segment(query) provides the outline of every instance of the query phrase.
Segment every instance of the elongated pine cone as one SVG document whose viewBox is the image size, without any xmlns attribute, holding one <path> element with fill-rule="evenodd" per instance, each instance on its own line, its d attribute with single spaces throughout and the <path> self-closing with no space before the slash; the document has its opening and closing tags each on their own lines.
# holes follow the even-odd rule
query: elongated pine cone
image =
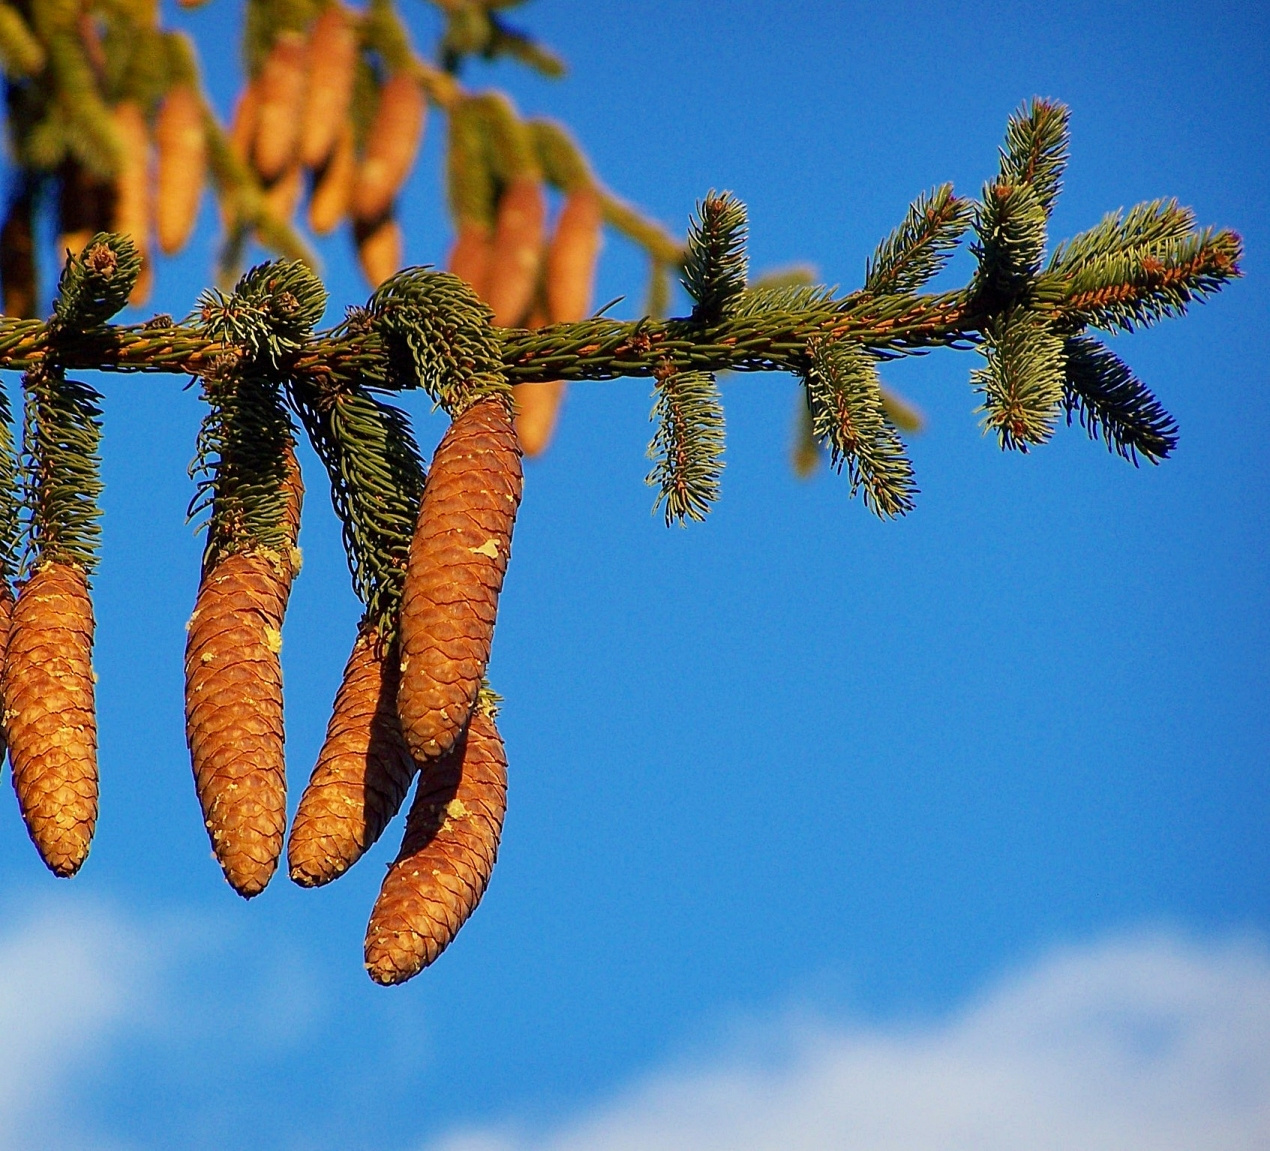
<svg viewBox="0 0 1270 1151">
<path fill-rule="evenodd" d="M 425 489 L 411 546 L 400 612 L 401 668 L 398 707 L 407 743 L 418 760 L 436 757 L 451 749 L 471 715 L 489 658 L 499 596 L 508 563 L 514 521 L 523 487 L 519 445 L 503 400 L 492 398 L 478 401 L 455 418 L 438 447 Z"/>
<path fill-rule="evenodd" d="M 396 644 L 384 645 L 372 629 L 360 631 L 344 671 L 321 752 L 294 819 L 288 845 L 290 878 L 304 887 L 319 886 L 339 877 L 373 845 L 400 808 L 418 767 L 405 742 L 397 712 L 399 661 Z"/>
<path fill-rule="evenodd" d="M 157 170 L 156 225 L 160 250 L 169 255 L 179 251 L 186 243 L 196 223 L 204 185 L 207 159 L 207 146 L 201 99 L 192 85 L 181 83 L 172 87 L 164 98 L 155 126 L 155 139 L 158 156 Z"/>
<path fill-rule="evenodd" d="M 98 815 L 98 783 L 92 652 L 94 620 L 85 571 L 71 564 L 53 563 L 38 570 L 22 589 L 13 608 L 4 675 L 5 724 L 15 789 L 30 836 L 46 865 L 60 878 L 75 875 L 87 857 Z"/>
<path fill-rule="evenodd" d="M 187 734 L 197 791 L 214 852 L 231 886 L 246 899 L 260 893 L 273 875 L 282 846 L 286 822 L 286 805 L 282 685 L 280 657 L 282 625 L 292 574 L 288 561 L 271 552 L 238 552 L 219 561 L 203 578 L 188 629 L 185 665 Z"/>
<path fill-rule="evenodd" d="M 364 950 L 365 964 L 372 979 L 383 986 L 407 981 L 435 960 L 453 939 L 482 898 L 495 863 L 506 803 L 506 756 L 493 719 L 477 709 L 465 735 L 448 754 L 424 766 L 408 818 L 401 851 L 386 876 L 369 921 Z"/>
<path fill-rule="evenodd" d="M 529 311 L 539 279 L 544 249 L 546 217 L 546 202 L 541 182 L 532 176 L 517 176 L 510 181 L 499 204 L 484 295 L 494 314 L 493 321 L 496 326 L 515 326 L 521 324 Z"/>
</svg>

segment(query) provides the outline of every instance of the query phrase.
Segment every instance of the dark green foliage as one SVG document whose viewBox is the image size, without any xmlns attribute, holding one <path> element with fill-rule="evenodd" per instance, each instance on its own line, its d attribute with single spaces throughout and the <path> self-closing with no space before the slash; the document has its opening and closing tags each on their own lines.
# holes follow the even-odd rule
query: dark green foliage
<svg viewBox="0 0 1270 1151">
<path fill-rule="evenodd" d="M 866 269 L 865 290 L 875 294 L 916 292 L 942 269 L 974 217 L 973 201 L 956 197 L 951 184 L 944 184 L 914 201 L 900 226 L 879 246 Z"/>
<path fill-rule="evenodd" d="M 1076 418 L 1093 439 L 1102 438 L 1109 449 L 1137 465 L 1139 454 L 1154 464 L 1171 455 L 1177 444 L 1177 424 L 1155 396 L 1110 349 L 1090 337 L 1078 336 L 1065 340 L 1066 366 L 1063 401 L 1069 425 Z"/>
<path fill-rule="evenodd" d="M 690 222 L 682 284 L 695 302 L 692 317 L 696 322 L 711 323 L 727 315 L 746 287 L 748 264 L 746 253 L 747 219 L 745 206 L 729 192 L 711 193 L 698 205 L 696 215 Z"/>
<path fill-rule="evenodd" d="M 100 478 L 101 396 L 87 384 L 66 379 L 60 370 L 31 369 L 22 377 L 25 396 L 22 462 L 22 501 L 27 539 L 26 570 L 45 562 L 74 563 L 90 575 L 95 568 L 100 539 L 100 510 L 98 502 L 103 486 Z"/>
<path fill-rule="evenodd" d="M 261 370 L 276 371 L 284 358 L 298 351 L 309 337 L 325 310 L 328 295 L 319 278 L 305 263 L 296 261 L 272 261 L 254 267 L 240 278 L 232 295 L 227 297 L 217 289 L 208 289 L 199 297 L 198 310 L 204 332 L 208 337 L 242 348 L 247 353 L 247 363 Z"/>
<path fill-rule="evenodd" d="M 1065 106 L 1056 102 L 1034 98 L 1026 108 L 1021 108 L 1013 114 L 1008 122 L 1005 145 L 1000 154 L 1000 184 L 1006 186 L 1029 185 L 1047 217 L 1052 213 L 1054 203 L 1061 188 L 1061 180 L 1068 158 L 1069 136 L 1069 111 Z"/>
<path fill-rule="evenodd" d="M 657 426 L 646 453 L 655 463 L 645 482 L 660 489 L 653 510 L 663 505 L 667 525 L 677 522 L 685 527 L 688 519 L 702 521 L 719 496 L 725 440 L 724 417 L 718 386 L 711 372 L 671 372 L 659 378 L 651 418 Z"/>
<path fill-rule="evenodd" d="M 1047 213 L 1035 191 L 1027 184 L 1008 185 L 992 184 L 985 187 L 982 201 L 977 207 L 975 225 L 978 241 L 972 249 L 981 261 L 976 280 L 977 290 L 997 297 L 1012 298 L 1021 293 L 1032 281 L 1040 270 L 1046 242 Z"/>
<path fill-rule="evenodd" d="M 338 389 L 322 396 L 309 391 L 294 394 L 302 421 L 330 479 L 333 505 L 340 519 L 355 590 L 382 637 L 392 635 L 414 527 L 424 483 L 424 467 L 404 413 L 374 397 L 367 389 L 343 381 Z"/>
<path fill-rule="evenodd" d="M 10 581 L 17 573 L 20 559 L 22 494 L 19 480 L 9 396 L 0 386 L 0 581 Z"/>
<path fill-rule="evenodd" d="M 246 353 L 228 352 L 203 379 L 203 397 L 210 409 L 200 429 L 192 475 L 201 477 L 189 511 L 190 516 L 209 510 L 205 569 L 227 554 L 256 547 L 282 552 L 291 545 L 290 530 L 286 521 L 288 462 L 295 436 L 280 393 L 286 369 L 281 361 L 302 349 L 326 306 L 327 293 L 316 275 L 301 261 L 277 261 L 256 266 L 243 276 L 230 297 L 211 289 L 199 298 L 204 333 Z"/>
<path fill-rule="evenodd" d="M 294 444 L 294 434 L 276 383 L 258 374 L 203 378 L 203 395 L 210 408 L 200 428 L 191 475 L 197 479 L 197 489 L 188 512 L 190 518 L 209 510 L 203 568 L 208 571 L 224 556 L 257 547 L 285 553 L 291 542 L 285 515 L 287 504 L 287 457 Z"/>
<path fill-rule="evenodd" d="M 388 359 L 388 382 L 393 389 L 422 387 L 434 400 L 452 414 L 489 394 L 509 394 L 509 387 L 503 375 L 501 349 L 491 324 L 492 312 L 463 280 L 453 274 L 411 267 L 396 274 L 377 289 L 368 302 L 369 321 L 382 340 Z"/>
<path fill-rule="evenodd" d="M 130 236 L 98 232 L 80 253 L 73 253 L 67 260 L 60 277 L 54 308 L 53 327 L 72 334 L 104 324 L 125 306 L 140 271 L 141 258 Z"/>
<path fill-rule="evenodd" d="M 980 294 L 1003 302 L 1017 299 L 1033 286 L 1040 270 L 1046 244 L 1047 223 L 1059 191 L 1068 151 L 1067 110 L 1061 105 L 1034 99 L 1026 109 L 1020 109 L 1009 121 L 997 179 L 986 186 L 974 216 L 978 240 L 973 249 L 980 261 L 974 289 Z"/>
<path fill-rule="evenodd" d="M 985 344 L 982 351 L 988 361 L 986 366 L 971 373 L 974 387 L 983 397 L 984 427 L 996 431 L 1002 448 L 1027 451 L 1029 446 L 1045 442 L 1052 434 L 1058 409 L 1063 399 L 1064 347 L 1062 338 L 1052 332 L 1039 316 L 1022 308 L 1015 308 L 991 324 L 985 332 Z"/>
<path fill-rule="evenodd" d="M 839 471 L 846 467 L 853 497 L 860 489 L 867 507 L 883 518 L 893 517 L 912 510 L 916 491 L 912 467 L 900 437 L 886 416 L 874 360 L 864 348 L 852 341 L 816 338 L 808 342 L 810 362 L 804 378 L 814 437 L 829 449 L 831 464 Z"/>
</svg>

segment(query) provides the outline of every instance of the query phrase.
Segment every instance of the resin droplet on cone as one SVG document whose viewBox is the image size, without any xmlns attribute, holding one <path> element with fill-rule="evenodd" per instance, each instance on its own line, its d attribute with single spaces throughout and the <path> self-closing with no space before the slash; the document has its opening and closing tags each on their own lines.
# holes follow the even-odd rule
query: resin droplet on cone
<svg viewBox="0 0 1270 1151">
<path fill-rule="evenodd" d="M 434 961 L 449 944 L 483 897 L 495 863 L 506 803 L 506 757 L 494 720 L 478 709 L 461 741 L 446 755 L 425 765 L 408 818 L 401 851 L 387 874 L 369 920 L 364 951 L 366 969 L 375 982 L 385 985 L 405 982 Z"/>
<path fill-rule="evenodd" d="M 474 707 L 489 658 L 499 596 L 509 557 L 513 526 L 523 487 L 519 446 L 504 402 L 497 397 L 478 401 L 455 418 L 437 449 L 423 495 L 410 553 L 400 612 L 401 668 L 398 708 L 408 745 L 418 760 L 438 756 L 454 745 Z"/>
</svg>

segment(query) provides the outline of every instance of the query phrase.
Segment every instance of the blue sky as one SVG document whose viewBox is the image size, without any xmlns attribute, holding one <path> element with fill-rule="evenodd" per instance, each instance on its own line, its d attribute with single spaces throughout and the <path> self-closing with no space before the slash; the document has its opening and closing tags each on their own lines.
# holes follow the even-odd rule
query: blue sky
<svg viewBox="0 0 1270 1151">
<path fill-rule="evenodd" d="M 800 484 L 787 467 L 796 385 L 784 376 L 729 377 L 723 384 L 729 435 L 723 498 L 707 524 L 668 532 L 649 512 L 646 381 L 575 386 L 554 448 L 529 470 L 491 669 L 510 758 L 509 812 L 499 864 L 486 901 L 442 960 L 402 990 L 375 989 L 360 968 L 363 925 L 399 831 L 337 885 L 311 893 L 279 880 L 248 906 L 224 886 L 199 821 L 181 726 L 181 657 L 201 546 L 183 521 L 199 403 L 178 378 L 106 378 L 105 544 L 96 587 L 103 816 L 82 875 L 58 882 L 41 869 L 11 801 L 0 803 L 0 1026 L 20 1037 L 5 1071 L 23 1085 L 0 1097 L 0 1147 L 509 1148 L 592 1146 L 946 1147 L 960 1108 L 1017 1126 L 1003 1145 L 1122 1146 L 1154 1116 L 1153 1147 L 1183 1146 L 1195 1130 L 1233 1149 L 1270 1137 L 1265 1104 L 1233 1105 L 1228 1092 L 1270 1068 L 1270 711 L 1267 700 L 1267 289 L 1269 16 L 1255 4 L 893 5 L 535 1 L 515 15 L 571 61 L 571 76 L 553 85 L 505 67 L 472 70 L 469 83 L 507 85 L 522 108 L 569 122 L 610 186 L 679 230 L 705 190 L 729 187 L 749 204 L 755 269 L 808 261 L 846 290 L 915 194 L 947 179 L 973 195 L 992 171 L 1008 113 L 1033 94 L 1072 106 L 1072 159 L 1051 232 L 1058 240 L 1137 200 L 1170 194 L 1246 239 L 1245 278 L 1188 317 L 1114 343 L 1180 421 L 1177 457 L 1137 471 L 1072 429 L 1024 459 L 980 436 L 967 378 L 978 357 L 947 351 L 885 369 L 885 380 L 924 409 L 930 426 L 911 446 L 922 494 L 906 521 L 879 524 L 831 473 Z M 292 804 L 312 765 L 358 614 L 320 472 L 310 454 L 302 573 L 286 624 L 284 658 Z M 436 119 L 403 207 L 411 262 L 436 262 L 446 249 Z M 170 15 L 201 37 L 205 69 L 223 110 L 237 88 L 236 3 L 215 0 L 204 12 Z M 207 279 L 216 225 L 210 203 L 189 253 L 160 268 L 154 308 L 183 314 Z M 610 237 L 596 299 L 642 298 L 642 261 Z M 339 239 L 322 251 L 335 315 L 366 294 Z M 436 443 L 443 421 L 409 396 L 422 442 Z M 972 1102 L 1005 1065 L 1016 1089 Z M 824 1112 L 824 1127 L 791 1135 L 790 1115 Z M 711 1115 L 751 1115 L 731 1140 Z M 915 1109 L 953 1125 L 910 1132 Z M 878 1115 L 833 1109 L 864 1092 Z M 430 18 L 410 6 L 420 44 L 430 42 Z M 1072 1125 L 1106 1103 L 1104 1127 Z"/>
</svg>

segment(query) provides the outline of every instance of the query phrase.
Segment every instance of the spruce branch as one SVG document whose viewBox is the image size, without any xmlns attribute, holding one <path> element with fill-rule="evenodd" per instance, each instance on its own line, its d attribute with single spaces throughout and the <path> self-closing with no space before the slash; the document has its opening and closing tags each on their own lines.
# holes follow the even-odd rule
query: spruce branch
<svg viewBox="0 0 1270 1151">
<path fill-rule="evenodd" d="M 988 361 L 986 366 L 971 373 L 974 389 L 983 396 L 984 429 L 996 431 L 1002 448 L 1026 452 L 1029 446 L 1046 442 L 1052 434 L 1058 408 L 1063 399 L 1064 364 L 1065 360 L 1063 340 L 1050 329 L 1038 314 L 1016 307 L 988 328 L 983 353 Z"/>
<path fill-rule="evenodd" d="M 916 292 L 942 269 L 973 218 L 973 202 L 956 197 L 951 184 L 944 184 L 921 196 L 911 204 L 904 220 L 879 246 L 867 266 L 864 288 L 875 295 Z"/>
<path fill-rule="evenodd" d="M 711 191 L 698 206 L 696 214 L 690 223 L 682 284 L 695 302 L 691 318 L 698 323 L 713 323 L 727 314 L 745 289 L 749 265 L 746 254 L 747 220 L 745 206 L 729 192 L 716 193 Z"/>
<path fill-rule="evenodd" d="M 1152 325 L 1162 319 L 1184 314 L 1191 303 L 1205 299 L 1241 273 L 1238 264 L 1242 249 L 1239 236 L 1228 230 L 1206 229 L 1104 252 L 1078 261 L 1070 256 L 1057 268 L 1064 279 L 1065 304 L 1072 327 L 1090 325 L 1106 330 L 1131 330 Z"/>
<path fill-rule="evenodd" d="M 292 401 L 330 479 L 332 503 L 340 520 L 355 592 L 366 607 L 367 622 L 386 640 L 395 634 L 397 609 L 426 473 L 405 413 L 378 398 L 354 380 L 342 380 L 324 391 L 305 385 L 292 386 Z"/>
<path fill-rule="evenodd" d="M 975 228 L 978 239 L 971 249 L 981 262 L 976 277 L 976 288 L 989 297 L 1009 300 L 1018 296 L 1035 278 L 1041 266 L 1046 242 L 1047 215 L 1042 201 L 1029 184 L 992 183 L 985 187 L 982 200 L 976 207 Z"/>
<path fill-rule="evenodd" d="M 44 563 L 72 563 L 90 575 L 95 569 L 101 533 L 99 498 L 103 488 L 100 476 L 101 396 L 87 384 L 67 379 L 59 368 L 51 366 L 27 370 L 23 377 L 24 405 L 23 445 L 21 463 L 21 499 L 27 546 L 22 569 L 31 573 Z"/>
<path fill-rule="evenodd" d="M 669 368 L 658 375 L 654 406 L 650 418 L 657 427 L 646 454 L 655 462 L 645 482 L 659 490 L 652 511 L 663 506 L 667 526 L 677 522 L 684 527 L 689 519 L 703 521 L 719 495 L 725 442 L 724 417 L 718 386 L 713 375 L 705 372 L 678 372 Z"/>
<path fill-rule="evenodd" d="M 291 547 L 291 533 L 288 523 L 288 462 L 296 439 L 276 382 L 256 373 L 239 375 L 230 370 L 224 376 L 210 375 L 203 378 L 201 394 L 209 409 L 200 427 L 190 473 L 197 483 L 187 514 L 191 521 L 206 511 L 207 540 L 203 563 L 204 571 L 211 571 L 220 560 L 239 551 L 262 549 L 282 554 Z"/>
<path fill-rule="evenodd" d="M 21 518 L 23 502 L 12 416 L 8 394 L 0 387 L 0 595 L 16 575 L 19 569 L 22 534 Z"/>
<path fill-rule="evenodd" d="M 855 341 L 815 339 L 808 343 L 809 363 L 803 377 L 814 437 L 829 449 L 831 465 L 840 471 L 845 467 L 850 480 L 852 497 L 861 489 L 866 507 L 886 519 L 912 510 L 916 488 L 911 464 L 902 441 L 886 415 L 873 357 Z"/>
<path fill-rule="evenodd" d="M 510 403 L 510 392 L 504 374 L 498 341 L 490 324 L 492 312 L 463 280 L 453 274 L 411 267 L 390 278 L 369 298 L 366 319 L 387 352 L 387 376 L 390 388 L 422 388 L 452 415 L 480 397 L 499 393 Z"/>
<path fill-rule="evenodd" d="M 99 327 L 125 306 L 140 271 L 141 258 L 130 236 L 98 232 L 83 250 L 68 257 L 60 277 L 51 326 L 55 336 L 61 332 L 81 333 L 86 329 Z"/>
<path fill-rule="evenodd" d="M 1007 128 L 1005 146 L 1001 151 L 999 185 L 1007 187 L 1025 185 L 1031 188 L 1047 219 L 1051 213 L 1061 187 L 1061 179 L 1068 160 L 1070 111 L 1061 103 L 1034 98 L 1026 108 L 1021 107 L 1010 117 Z"/>
<path fill-rule="evenodd" d="M 1155 465 L 1171 454 L 1177 445 L 1177 423 L 1155 396 L 1110 349 L 1086 335 L 1065 340 L 1066 365 L 1063 402 L 1069 426 L 1076 419 L 1092 439 L 1103 439 L 1109 450 L 1137 465 L 1139 454 Z"/>
</svg>

